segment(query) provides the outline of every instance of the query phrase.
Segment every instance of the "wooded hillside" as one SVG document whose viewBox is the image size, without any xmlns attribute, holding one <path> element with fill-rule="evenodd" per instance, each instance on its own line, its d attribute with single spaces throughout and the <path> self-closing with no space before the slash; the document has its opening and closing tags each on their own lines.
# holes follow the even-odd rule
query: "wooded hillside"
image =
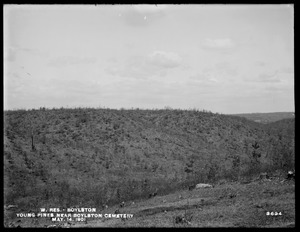
<svg viewBox="0 0 300 232">
<path fill-rule="evenodd" d="M 233 180 L 260 172 L 294 167 L 294 119 L 286 119 L 263 127 L 258 123 L 236 116 L 230 116 L 195 110 L 123 110 L 101 109 L 63 109 L 54 109 L 5 111 L 4 116 L 4 184 L 5 204 L 16 204 L 24 208 L 55 206 L 65 207 L 77 205 L 100 207 L 104 204 L 113 204 L 117 202 L 148 197 L 149 193 L 158 190 L 158 194 L 168 193 L 197 182 L 208 182 L 213 183 L 224 178 Z"/>
</svg>

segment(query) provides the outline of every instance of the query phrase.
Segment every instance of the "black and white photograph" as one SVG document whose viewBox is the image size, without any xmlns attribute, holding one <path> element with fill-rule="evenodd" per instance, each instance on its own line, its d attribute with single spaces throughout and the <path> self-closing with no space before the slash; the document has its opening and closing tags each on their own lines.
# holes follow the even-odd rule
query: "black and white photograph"
<svg viewBox="0 0 300 232">
<path fill-rule="evenodd" d="M 295 227 L 295 125 L 294 4 L 3 4 L 3 175 L 4 227 L 37 228 L 291 228 Z"/>
</svg>

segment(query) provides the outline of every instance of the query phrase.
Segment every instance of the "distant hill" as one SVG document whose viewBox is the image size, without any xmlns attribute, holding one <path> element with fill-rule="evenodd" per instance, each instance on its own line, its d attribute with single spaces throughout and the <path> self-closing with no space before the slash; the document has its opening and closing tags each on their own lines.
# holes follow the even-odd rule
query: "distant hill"
<svg viewBox="0 0 300 232">
<path fill-rule="evenodd" d="M 252 113 L 238 114 L 234 114 L 232 115 L 243 117 L 253 121 L 266 124 L 267 123 L 269 123 L 277 121 L 284 119 L 291 118 L 295 118 L 295 114 L 292 112 L 275 112 L 271 113 Z"/>
<path fill-rule="evenodd" d="M 87 109 L 62 109 L 4 111 L 4 204 L 16 204 L 24 209 L 47 206 L 64 207 L 83 204 L 99 207 L 103 204 L 112 204 L 125 200 L 144 198 L 157 190 L 159 194 L 164 194 L 194 183 L 205 182 L 214 182 L 221 179 L 236 179 L 266 170 L 285 169 L 294 167 L 294 118 L 280 123 L 277 131 L 276 121 L 270 129 L 245 118 L 193 110 L 137 110 Z"/>
</svg>

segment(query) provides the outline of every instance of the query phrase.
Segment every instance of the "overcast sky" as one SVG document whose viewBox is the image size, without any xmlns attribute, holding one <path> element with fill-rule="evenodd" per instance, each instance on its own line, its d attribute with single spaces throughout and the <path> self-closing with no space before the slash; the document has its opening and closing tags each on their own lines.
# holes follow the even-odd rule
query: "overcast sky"
<svg viewBox="0 0 300 232">
<path fill-rule="evenodd" d="M 136 107 L 152 109 L 168 107 L 185 109 L 194 108 L 203 109 L 221 113 L 271 112 L 294 111 L 294 5 L 110 5 L 78 5 L 74 6 L 52 5 L 4 5 L 4 109 L 49 107 L 76 107 L 83 106 L 92 107 L 127 108 Z"/>
</svg>

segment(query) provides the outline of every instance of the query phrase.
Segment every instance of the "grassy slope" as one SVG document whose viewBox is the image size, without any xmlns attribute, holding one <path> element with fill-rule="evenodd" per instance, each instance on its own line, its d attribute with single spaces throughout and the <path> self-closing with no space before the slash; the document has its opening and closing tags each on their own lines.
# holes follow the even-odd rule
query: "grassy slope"
<svg viewBox="0 0 300 232">
<path fill-rule="evenodd" d="M 81 222 L 73 222 L 69 224 L 56 222 L 51 223 L 50 219 L 41 219 L 36 221 L 32 218 L 26 219 L 22 219 L 21 223 L 13 222 L 17 225 L 20 224 L 24 227 L 43 227 L 51 224 L 63 227 L 164 227 L 295 227 L 295 186 L 294 181 L 285 181 L 279 176 L 273 177 L 269 180 L 253 180 L 245 185 L 240 182 L 220 183 L 211 189 L 200 189 L 191 191 L 183 190 L 171 194 L 160 196 L 146 200 L 136 201 L 134 205 L 130 202 L 126 202 L 125 207 L 121 209 L 117 205 L 101 211 L 97 211 L 97 213 L 108 214 L 113 214 L 117 208 L 123 214 L 133 214 L 133 218 L 127 220 L 115 219 L 88 219 L 87 223 Z M 188 218 L 190 223 L 175 223 L 175 217 L 182 215 Z M 269 216 L 265 214 L 268 212 L 280 212 L 281 216 Z"/>
<path fill-rule="evenodd" d="M 277 167 L 284 167 L 286 158 L 275 152 L 279 147 L 290 152 L 288 156 L 293 157 L 293 138 L 286 135 L 286 131 L 281 130 L 281 140 L 276 132 L 262 128 L 259 124 L 239 117 L 192 111 L 164 110 L 155 111 L 147 110 L 70 109 L 34 111 L 21 111 L 5 112 L 4 159 L 4 191 L 6 204 L 16 204 L 22 209 L 51 206 L 60 207 L 75 205 L 81 205 L 99 207 L 104 203 L 112 205 L 123 200 L 129 200 L 146 197 L 157 188 L 160 195 L 180 189 L 182 185 L 187 185 L 191 182 L 212 182 L 223 177 L 234 178 L 240 175 L 247 175 L 252 167 L 251 158 L 255 141 L 260 145 L 259 151 L 262 155 L 259 159 L 262 168 L 273 168 L 275 159 Z M 31 151 L 31 131 L 33 127 L 35 151 Z M 286 123 L 292 125 L 289 121 L 281 124 L 283 129 Z M 193 171 L 187 173 L 186 167 Z M 279 157 L 272 157 L 275 153 Z M 238 168 L 233 167 L 234 162 Z"/>
<path fill-rule="evenodd" d="M 254 181 L 247 184 L 242 184 L 237 182 L 218 185 L 212 189 L 202 189 L 190 191 L 180 191 L 174 194 L 159 197 L 141 203 L 148 205 L 144 207 L 137 204 L 133 208 L 129 207 L 122 210 L 122 212 L 131 212 L 135 215 L 133 219 L 123 222 L 120 220 L 115 220 L 114 227 L 145 227 L 208 227 L 285 227 L 295 223 L 295 189 L 294 182 L 286 182 L 282 183 L 280 179 L 274 179 L 271 181 Z M 179 215 L 184 215 L 191 218 L 190 224 L 174 224 L 174 218 Z M 282 216 L 273 217 L 265 215 L 267 211 L 272 212 L 281 212 Z M 90 223 L 91 226 L 106 226 L 105 222 L 96 221 L 94 225 Z M 180 194 L 184 199 L 177 198 Z M 161 202 L 166 199 L 166 203 Z"/>
</svg>

